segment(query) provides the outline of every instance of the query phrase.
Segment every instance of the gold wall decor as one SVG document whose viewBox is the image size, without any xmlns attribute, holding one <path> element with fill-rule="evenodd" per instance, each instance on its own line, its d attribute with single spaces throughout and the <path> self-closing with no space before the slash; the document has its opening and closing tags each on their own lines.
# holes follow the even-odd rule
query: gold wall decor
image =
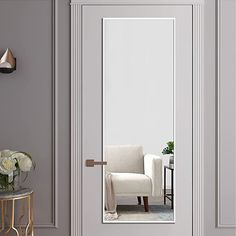
<svg viewBox="0 0 236 236">
<path fill-rule="evenodd" d="M 5 52 L 1 58 L 0 61 L 0 72 L 3 73 L 12 73 L 15 69 L 16 71 L 16 57 L 15 59 L 12 52 L 8 47 Z"/>
</svg>

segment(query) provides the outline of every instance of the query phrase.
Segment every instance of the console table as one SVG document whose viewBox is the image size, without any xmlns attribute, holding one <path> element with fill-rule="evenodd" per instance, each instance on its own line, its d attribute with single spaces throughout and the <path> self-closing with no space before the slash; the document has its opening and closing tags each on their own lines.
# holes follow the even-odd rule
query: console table
<svg viewBox="0 0 236 236">
<path fill-rule="evenodd" d="M 166 205 L 166 198 L 170 200 L 171 202 L 171 209 L 175 208 L 174 207 L 174 168 L 171 167 L 167 165 L 165 165 L 164 168 L 164 205 Z M 166 176 L 167 170 L 170 170 L 171 174 L 171 192 L 169 193 L 166 192 Z"/>
<path fill-rule="evenodd" d="M 0 200 L 1 216 L 0 235 L 8 235 L 12 230 L 12 233 L 18 236 L 34 236 L 33 219 L 33 189 L 24 188 L 16 191 L 10 192 L 0 192 Z M 16 215 L 16 201 L 19 209 L 20 215 Z"/>
</svg>

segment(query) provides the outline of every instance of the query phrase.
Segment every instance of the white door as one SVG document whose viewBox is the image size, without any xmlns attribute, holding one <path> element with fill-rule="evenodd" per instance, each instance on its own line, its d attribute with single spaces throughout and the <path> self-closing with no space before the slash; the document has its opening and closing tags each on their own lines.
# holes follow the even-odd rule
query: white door
<svg viewBox="0 0 236 236">
<path fill-rule="evenodd" d="M 82 174 L 82 207 L 81 212 L 83 236 L 134 235 L 138 236 L 145 235 L 180 235 L 187 236 L 192 235 L 193 227 L 192 220 L 192 7 L 187 5 L 177 6 L 135 6 L 85 5 L 82 9 L 81 35 L 82 47 L 81 63 L 82 91 Z M 161 154 L 162 142 L 174 141 L 174 176 L 172 180 L 174 193 L 173 219 L 160 218 L 156 220 L 145 220 L 153 211 L 152 195 L 148 189 L 143 190 L 140 183 L 140 192 L 144 191 L 144 195 L 149 197 L 149 212 L 138 211 L 137 214 L 143 214 L 144 219 L 130 220 L 129 215 L 124 221 L 114 220 L 110 222 L 104 221 L 104 192 L 108 190 L 103 185 L 105 179 L 102 166 L 86 167 L 85 163 L 88 158 L 97 161 L 105 160 L 104 151 L 109 144 L 122 145 L 138 144 L 143 146 L 143 152 L 155 152 L 150 142 L 154 143 L 155 136 L 152 131 L 156 129 L 156 136 L 157 154 L 161 158 L 162 172 L 165 165 L 169 165 L 168 159 Z M 127 196 L 130 189 L 127 187 L 127 195 L 123 196 L 125 190 L 117 190 L 116 183 L 112 176 L 112 188 L 116 199 L 118 218 L 122 214 L 121 207 L 127 201 L 129 206 L 134 206 L 133 202 L 136 196 Z M 163 201 L 159 209 L 168 209 L 172 207 L 168 199 L 165 206 Z M 140 135 L 146 137 L 149 131 L 151 137 L 148 142 L 136 137 Z M 152 101 L 151 109 L 155 110 L 152 117 L 149 112 L 147 101 Z M 163 172 L 160 178 L 159 188 L 164 186 Z M 151 178 L 146 171 L 140 178 Z M 171 185 L 171 179 L 167 178 L 167 185 Z M 156 119 L 157 125 L 149 125 Z M 166 137 L 163 126 L 169 132 Z M 137 122 L 141 115 L 143 123 Z M 144 126 L 149 128 L 146 135 Z M 140 110 L 140 115 L 133 115 Z M 154 99 L 147 100 L 150 95 Z M 159 199 L 163 199 L 162 195 L 158 195 Z M 166 119 L 170 123 L 163 123 Z M 145 121 L 145 116 L 150 118 Z M 165 108 L 170 105 L 170 109 Z M 140 128 L 140 132 L 136 131 Z M 130 135 L 131 131 L 134 135 Z"/>
</svg>

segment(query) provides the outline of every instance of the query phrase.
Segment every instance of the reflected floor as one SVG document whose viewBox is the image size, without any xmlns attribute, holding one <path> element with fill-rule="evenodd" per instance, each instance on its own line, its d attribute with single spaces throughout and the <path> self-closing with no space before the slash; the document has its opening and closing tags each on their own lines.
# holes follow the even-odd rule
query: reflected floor
<svg viewBox="0 0 236 236">
<path fill-rule="evenodd" d="M 152 199 L 151 197 L 149 200 L 149 212 L 144 212 L 144 210 L 143 201 L 141 206 L 137 204 L 137 199 L 132 197 L 124 197 L 116 199 L 118 204 L 117 207 L 118 219 L 114 221 L 168 221 L 174 221 L 174 211 L 170 206 L 170 201 L 167 200 L 167 205 L 164 205 L 163 198 L 164 197 Z"/>
<path fill-rule="evenodd" d="M 142 205 L 118 205 L 117 208 L 117 212 L 119 217 L 116 221 L 173 221 L 174 219 L 174 213 L 170 206 L 166 205 L 150 205 L 149 208 L 149 212 L 144 212 L 143 207 Z"/>
</svg>

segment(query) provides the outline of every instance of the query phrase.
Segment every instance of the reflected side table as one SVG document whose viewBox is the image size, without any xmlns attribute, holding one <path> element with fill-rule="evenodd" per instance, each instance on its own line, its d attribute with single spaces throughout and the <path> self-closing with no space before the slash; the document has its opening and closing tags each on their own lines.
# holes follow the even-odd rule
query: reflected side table
<svg viewBox="0 0 236 236">
<path fill-rule="evenodd" d="M 171 204 L 171 209 L 175 208 L 174 207 L 174 168 L 171 167 L 167 165 L 165 165 L 164 168 L 164 205 L 166 205 L 166 198 L 170 200 Z M 167 193 L 166 188 L 166 176 L 167 170 L 170 170 L 171 174 L 171 192 L 169 193 Z"/>
<path fill-rule="evenodd" d="M 0 192 L 0 206 L 1 210 L 0 221 L 1 221 L 0 226 L 0 236 L 6 236 L 12 232 L 12 235 L 21 236 L 34 236 L 33 219 L 33 190 L 28 188 L 24 188 L 16 191 L 10 192 Z M 17 202 L 17 207 L 16 205 Z M 17 209 L 17 214 L 16 212 Z"/>
</svg>

